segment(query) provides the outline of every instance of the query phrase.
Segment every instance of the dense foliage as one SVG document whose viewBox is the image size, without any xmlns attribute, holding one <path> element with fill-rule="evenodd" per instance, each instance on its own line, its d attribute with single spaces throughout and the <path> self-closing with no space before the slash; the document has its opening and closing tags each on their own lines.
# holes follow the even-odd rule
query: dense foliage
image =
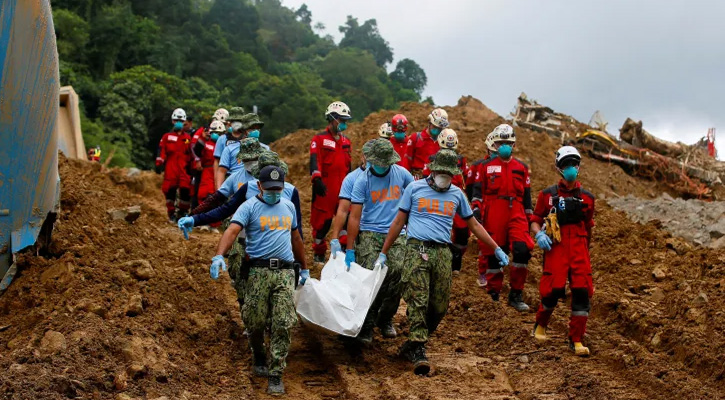
<svg viewBox="0 0 725 400">
<path fill-rule="evenodd" d="M 83 134 L 87 147 L 101 145 L 105 156 L 114 148 L 113 165 L 151 167 L 159 139 L 170 127 L 170 113 L 176 107 L 184 108 L 197 125 L 207 122 L 217 107 L 241 106 L 250 111 L 255 105 L 266 123 L 261 140 L 269 142 L 299 128 L 319 128 L 325 125 L 323 114 L 328 103 L 335 99 L 347 102 L 357 120 L 376 110 L 396 107 L 400 101 L 419 101 L 427 82 L 425 72 L 414 60 L 401 59 L 389 75 L 385 69 L 393 60 L 393 50 L 379 32 L 376 20 L 372 19 L 361 23 L 351 15 L 339 29 L 344 36 L 338 45 L 330 35 L 322 36 L 325 28 L 321 22 L 312 27 L 312 15 L 306 4 L 294 11 L 277 0 L 52 0 L 60 63 L 61 85 L 72 85 L 81 98 Z"/>
</svg>

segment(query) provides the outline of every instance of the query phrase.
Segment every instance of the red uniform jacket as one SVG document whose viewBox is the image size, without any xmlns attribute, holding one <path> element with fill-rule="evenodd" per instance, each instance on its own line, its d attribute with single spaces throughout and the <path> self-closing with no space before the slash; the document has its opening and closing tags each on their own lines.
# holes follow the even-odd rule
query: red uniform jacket
<svg viewBox="0 0 725 400">
<path fill-rule="evenodd" d="M 528 166 L 516 158 L 512 158 L 507 162 L 498 157 L 482 162 L 479 168 L 478 178 L 473 189 L 473 206 L 477 207 L 483 211 L 486 203 L 491 200 L 500 199 L 507 199 L 511 202 L 518 202 L 522 204 L 524 210 L 528 217 L 533 213 L 530 189 L 530 180 Z"/>
<path fill-rule="evenodd" d="M 310 148 L 310 173 L 313 180 L 317 177 L 321 178 L 327 188 L 327 196 L 317 197 L 313 200 L 313 205 L 325 211 L 331 211 L 333 216 L 335 211 L 341 185 L 345 177 L 351 170 L 351 143 L 349 139 L 340 133 L 339 139 L 335 139 L 334 135 L 329 129 L 316 135 L 312 138 Z"/>
<path fill-rule="evenodd" d="M 559 205 L 559 199 L 565 199 L 565 206 L 563 211 L 558 211 L 557 215 L 562 233 L 562 242 L 571 235 L 586 236 L 590 242 L 592 229 L 595 225 L 593 217 L 594 215 L 595 199 L 592 193 L 581 188 L 581 183 L 577 181 L 574 189 L 570 190 L 566 189 L 566 183 L 562 180 L 557 185 L 553 185 L 545 189 L 539 193 L 535 209 L 530 221 L 540 224 L 544 224 L 544 218 L 549 214 L 553 207 Z M 572 204 L 572 200 L 566 201 L 566 199 L 575 199 L 575 207 L 566 207 L 567 204 Z"/>
<path fill-rule="evenodd" d="M 408 140 L 406 139 L 400 141 L 391 136 L 390 140 L 397 154 L 400 156 L 401 160 L 397 164 L 407 169 L 407 160 L 406 156 L 407 146 Z"/>
<path fill-rule="evenodd" d="M 165 164 L 164 175 L 164 179 L 174 181 L 181 187 L 189 187 L 190 183 L 190 178 L 187 172 L 192 158 L 192 153 L 190 145 L 191 137 L 185 132 L 180 131 L 178 132 L 170 132 L 163 135 L 159 145 L 159 154 L 158 159 Z"/>
<path fill-rule="evenodd" d="M 437 142 L 428 132 L 427 128 L 422 131 L 411 135 L 410 134 L 407 144 L 406 157 L 406 161 L 408 169 L 411 170 L 417 169 L 422 170 L 425 166 L 431 156 L 438 152 L 440 148 Z"/>
</svg>

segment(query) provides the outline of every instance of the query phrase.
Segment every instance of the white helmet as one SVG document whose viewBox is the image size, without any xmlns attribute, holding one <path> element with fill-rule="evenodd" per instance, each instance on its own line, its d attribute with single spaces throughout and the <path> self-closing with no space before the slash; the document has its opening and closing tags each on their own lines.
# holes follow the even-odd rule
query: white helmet
<svg viewBox="0 0 725 400">
<path fill-rule="evenodd" d="M 448 115 L 446 111 L 440 108 L 436 108 L 430 113 L 428 117 L 430 123 L 435 126 L 442 129 L 449 127 Z"/>
<path fill-rule="evenodd" d="M 571 160 L 576 160 L 578 165 L 581 161 L 581 155 L 575 147 L 571 146 L 562 146 L 556 153 L 556 168 L 561 171 L 564 161 Z"/>
<path fill-rule="evenodd" d="M 485 141 L 488 151 L 493 153 L 497 152 L 494 141 L 493 140 L 494 135 L 492 131 L 491 133 L 489 133 Z"/>
<path fill-rule="evenodd" d="M 222 108 L 215 110 L 213 117 L 211 118 L 214 120 L 220 121 L 224 124 L 229 116 L 229 112 L 226 109 Z"/>
<path fill-rule="evenodd" d="M 210 132 L 212 132 L 221 133 L 226 131 L 226 127 L 223 121 L 221 120 L 213 120 L 210 125 L 209 128 Z"/>
<path fill-rule="evenodd" d="M 513 129 L 510 125 L 506 124 L 501 124 L 494 129 L 489 136 L 491 138 L 491 142 L 495 144 L 500 141 L 512 142 L 515 143 L 516 141 L 516 137 Z"/>
<path fill-rule="evenodd" d="M 337 119 L 347 120 L 352 119 L 349 107 L 344 103 L 340 101 L 334 101 L 328 106 L 326 111 L 325 116 L 328 121 L 332 118 Z"/>
<path fill-rule="evenodd" d="M 380 126 L 379 131 L 379 137 L 389 139 L 392 135 L 392 128 L 390 124 L 391 123 L 385 122 Z"/>
<path fill-rule="evenodd" d="M 172 122 L 174 121 L 181 120 L 186 121 L 187 117 L 185 112 L 182 108 L 178 108 L 173 111 L 171 118 Z"/>
<path fill-rule="evenodd" d="M 443 149 L 447 149 L 456 150 L 458 146 L 458 140 L 456 132 L 449 128 L 447 128 L 442 130 L 442 131 L 438 136 L 437 140 L 440 148 Z"/>
</svg>

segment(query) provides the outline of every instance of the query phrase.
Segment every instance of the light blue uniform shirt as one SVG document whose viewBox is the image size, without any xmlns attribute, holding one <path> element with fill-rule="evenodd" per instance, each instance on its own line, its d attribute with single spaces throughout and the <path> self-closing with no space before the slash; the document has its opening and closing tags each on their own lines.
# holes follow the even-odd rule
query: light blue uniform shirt
<svg viewBox="0 0 725 400">
<path fill-rule="evenodd" d="M 284 261 L 293 262 L 294 258 L 292 249 L 291 232 L 298 229 L 295 207 L 289 200 L 282 198 L 278 203 L 271 205 L 265 203 L 256 197 L 252 197 L 241 205 L 232 218 L 231 222 L 242 226 L 247 231 L 246 244 L 246 252 L 251 259 L 265 259 L 278 258 Z"/>
<path fill-rule="evenodd" d="M 392 165 L 387 174 L 382 177 L 374 176 L 370 170 L 361 173 L 356 180 L 353 189 L 351 203 L 356 204 L 362 204 L 363 208 L 360 223 L 360 230 L 386 234 L 389 230 L 392 223 L 398 211 L 398 203 L 405 189 L 414 179 L 408 170 L 398 165 Z"/>
<path fill-rule="evenodd" d="M 240 188 L 246 183 L 255 179 L 252 175 L 243 168 L 233 173 L 227 177 L 218 190 L 222 194 L 227 198 L 231 198 L 234 194 Z M 255 181 L 255 190 L 256 188 L 256 179 Z"/>
<path fill-rule="evenodd" d="M 219 166 L 227 169 L 231 173 L 235 172 L 241 168 L 243 168 L 243 163 L 237 160 L 237 156 L 239 152 L 240 148 L 240 141 L 228 141 L 223 151 L 221 156 Z"/>
<path fill-rule="evenodd" d="M 220 159 L 222 155 L 224 149 L 226 145 L 227 140 L 227 136 L 225 133 L 224 135 L 220 135 L 220 136 L 217 140 L 215 145 L 215 149 L 213 154 L 214 158 Z"/>
<path fill-rule="evenodd" d="M 360 168 L 356 168 L 347 175 L 343 180 L 339 194 L 339 199 L 351 201 L 352 197 L 352 191 L 356 180 L 360 174 L 364 173 L 366 169 Z"/>
<path fill-rule="evenodd" d="M 455 212 L 463 218 L 467 219 L 472 217 L 473 213 L 464 193 L 457 187 L 453 185 L 445 192 L 437 192 L 429 186 L 426 179 L 420 179 L 407 186 L 399 204 L 399 210 L 408 213 L 407 237 L 425 241 L 433 241 L 441 243 L 451 243 L 451 232 Z"/>
</svg>

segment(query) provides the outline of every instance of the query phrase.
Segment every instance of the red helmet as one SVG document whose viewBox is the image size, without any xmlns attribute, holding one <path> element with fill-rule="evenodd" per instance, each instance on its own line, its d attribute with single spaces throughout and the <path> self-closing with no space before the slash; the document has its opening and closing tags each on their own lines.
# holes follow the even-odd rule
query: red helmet
<svg viewBox="0 0 725 400">
<path fill-rule="evenodd" d="M 391 127 L 393 132 L 406 132 L 408 128 L 408 121 L 406 117 L 404 115 L 400 114 L 396 114 L 396 115 L 392 117 L 390 124 Z"/>
</svg>

